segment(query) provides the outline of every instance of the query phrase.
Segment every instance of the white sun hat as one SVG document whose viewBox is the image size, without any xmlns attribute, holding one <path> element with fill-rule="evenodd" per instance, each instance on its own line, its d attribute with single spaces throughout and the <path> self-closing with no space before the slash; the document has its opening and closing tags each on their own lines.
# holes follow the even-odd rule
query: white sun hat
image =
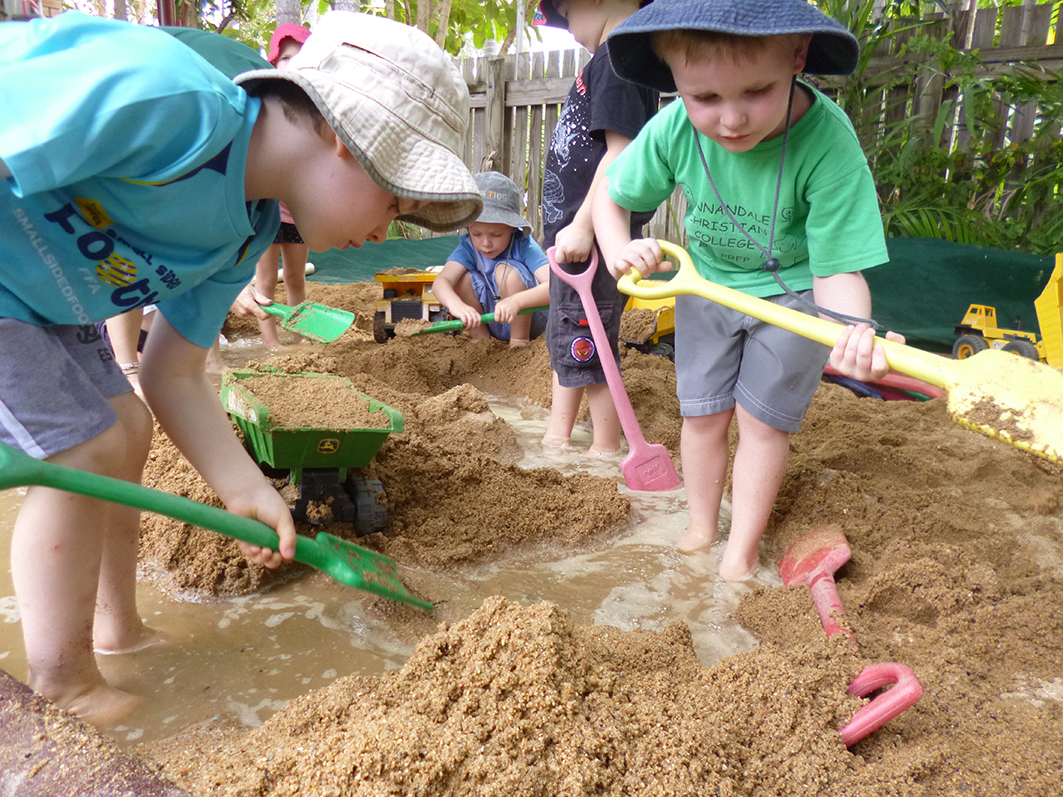
<svg viewBox="0 0 1063 797">
<path fill-rule="evenodd" d="M 421 209 L 399 218 L 437 231 L 452 231 L 475 221 L 482 208 L 480 191 L 460 156 L 469 120 L 470 100 L 466 84 L 448 57 L 430 37 L 415 28 L 375 15 L 333 10 L 322 16 L 303 46 L 284 70 L 257 70 L 238 75 L 234 81 L 243 86 L 265 80 L 285 80 L 296 84 L 306 92 L 335 132 L 378 185 L 397 196 L 428 202 Z"/>
</svg>

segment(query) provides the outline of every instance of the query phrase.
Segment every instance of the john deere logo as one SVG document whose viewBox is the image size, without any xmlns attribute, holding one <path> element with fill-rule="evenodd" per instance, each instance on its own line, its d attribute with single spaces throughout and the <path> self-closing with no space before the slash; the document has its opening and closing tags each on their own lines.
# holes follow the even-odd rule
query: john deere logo
<svg viewBox="0 0 1063 797">
<path fill-rule="evenodd" d="M 338 451 L 340 443 L 338 439 L 324 439 L 319 442 L 317 447 L 318 453 L 327 454 L 332 454 Z"/>
</svg>

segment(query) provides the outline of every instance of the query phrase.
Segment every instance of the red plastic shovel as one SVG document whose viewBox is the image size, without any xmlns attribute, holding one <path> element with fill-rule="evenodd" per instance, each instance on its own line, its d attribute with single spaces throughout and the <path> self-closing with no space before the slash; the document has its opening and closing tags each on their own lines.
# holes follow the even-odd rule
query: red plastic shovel
<svg viewBox="0 0 1063 797">
<path fill-rule="evenodd" d="M 809 584 L 812 598 L 827 636 L 831 637 L 838 633 L 845 633 L 856 643 L 851 631 L 839 623 L 838 618 L 845 615 L 833 576 L 836 571 L 850 559 L 851 553 L 846 539 L 839 526 L 831 525 L 817 529 L 795 542 L 786 553 L 780 563 L 780 572 L 784 585 Z"/>
<path fill-rule="evenodd" d="M 556 260 L 553 246 L 547 252 L 553 274 L 574 289 L 580 297 L 598 354 L 629 448 L 629 453 L 621 463 L 621 472 L 629 489 L 640 491 L 661 491 L 677 489 L 682 483 L 667 449 L 662 444 L 649 444 L 643 436 L 609 343 L 592 291 L 592 283 L 598 264 L 597 250 L 592 250 L 589 267 L 581 274 L 570 274 L 561 269 Z"/>
<path fill-rule="evenodd" d="M 849 560 L 851 553 L 840 525 L 829 525 L 812 531 L 793 544 L 780 562 L 780 571 L 784 585 L 808 584 L 822 625 L 828 637 L 844 632 L 855 644 L 855 638 L 850 630 L 839 623 L 844 612 L 834 579 L 834 572 Z M 863 697 L 890 686 L 856 712 L 851 720 L 839 730 L 846 746 L 850 746 L 880 727 L 919 701 L 925 690 L 909 667 L 894 662 L 866 666 L 848 688 L 848 694 Z"/>
</svg>

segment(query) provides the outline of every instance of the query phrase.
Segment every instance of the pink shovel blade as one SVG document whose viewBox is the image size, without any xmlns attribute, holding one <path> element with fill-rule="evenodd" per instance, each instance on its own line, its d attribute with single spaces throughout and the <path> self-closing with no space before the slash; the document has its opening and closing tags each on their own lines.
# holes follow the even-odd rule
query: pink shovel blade
<svg viewBox="0 0 1063 797">
<path fill-rule="evenodd" d="M 840 526 L 836 524 L 830 524 L 816 529 L 796 541 L 787 551 L 780 563 L 780 572 L 783 582 L 787 586 L 810 583 L 816 574 L 826 572 L 832 574 L 850 559 L 851 553 L 848 543 Z"/>
<path fill-rule="evenodd" d="M 651 444 L 643 440 L 641 446 L 629 439 L 629 453 L 621 463 L 621 472 L 630 489 L 645 491 L 664 491 L 676 489 L 681 485 L 681 481 L 671 461 L 671 457 L 666 447 L 660 444 Z"/>
<path fill-rule="evenodd" d="M 877 690 L 890 687 L 856 712 L 851 720 L 838 731 L 847 747 L 862 739 L 919 701 L 924 692 L 924 688 L 910 668 L 896 663 L 882 663 L 866 666 L 849 686 L 848 694 L 863 697 Z"/>
</svg>

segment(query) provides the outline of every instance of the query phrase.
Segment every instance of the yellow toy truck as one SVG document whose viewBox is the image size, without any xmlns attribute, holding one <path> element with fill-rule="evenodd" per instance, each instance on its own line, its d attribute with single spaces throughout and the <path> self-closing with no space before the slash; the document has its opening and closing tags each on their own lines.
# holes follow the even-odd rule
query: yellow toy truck
<svg viewBox="0 0 1063 797">
<path fill-rule="evenodd" d="M 374 338 L 377 343 L 385 343 L 394 333 L 395 325 L 405 319 L 424 320 L 433 323 L 448 320 L 448 312 L 435 297 L 431 289 L 438 270 L 437 266 L 435 270 L 395 269 L 377 273 L 374 278 L 382 286 L 382 298 L 377 302 L 373 326 Z"/>
<path fill-rule="evenodd" d="M 1035 308 L 1041 333 L 1040 340 L 1034 332 L 1017 329 L 1005 329 L 998 326 L 995 308 L 987 305 L 971 304 L 961 323 L 955 327 L 957 338 L 953 346 L 953 357 L 962 360 L 988 348 L 998 349 L 1031 359 L 1042 361 L 1056 368 L 1063 367 L 1063 314 L 1060 309 L 1063 296 L 1063 254 L 1057 254 L 1055 267 L 1046 287 L 1035 301 Z"/>
</svg>

